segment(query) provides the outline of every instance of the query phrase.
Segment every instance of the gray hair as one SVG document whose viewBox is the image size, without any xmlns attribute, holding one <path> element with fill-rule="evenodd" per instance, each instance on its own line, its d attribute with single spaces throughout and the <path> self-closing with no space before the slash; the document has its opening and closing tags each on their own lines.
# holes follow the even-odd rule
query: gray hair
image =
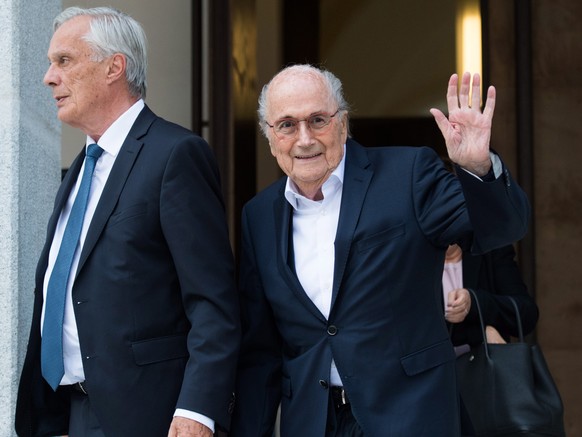
<svg viewBox="0 0 582 437">
<path fill-rule="evenodd" d="M 147 42 L 145 34 L 140 24 L 130 16 L 118 10 L 107 7 L 99 7 L 86 9 L 78 7 L 70 7 L 61 12 L 53 21 L 53 28 L 55 32 L 63 23 L 73 18 L 81 16 L 91 16 L 90 30 L 83 38 L 91 46 L 94 52 L 93 60 L 100 61 L 117 53 L 123 54 L 126 59 L 126 77 L 130 92 L 134 97 L 145 98 L 146 92 L 147 50 Z"/>
<path fill-rule="evenodd" d="M 343 87 L 341 81 L 331 72 L 322 68 L 319 68 L 309 64 L 296 64 L 283 69 L 278 73 L 263 87 L 258 100 L 258 111 L 259 125 L 264 136 L 268 138 L 269 127 L 266 121 L 266 115 L 268 111 L 268 101 L 267 96 L 270 85 L 282 74 L 296 73 L 313 75 L 321 78 L 328 89 L 330 98 L 337 104 L 337 108 L 341 112 L 345 111 L 347 113 L 349 110 L 349 105 L 346 100 L 343 93 Z M 348 121 L 348 136 L 350 135 L 349 128 L 349 118 Z"/>
</svg>

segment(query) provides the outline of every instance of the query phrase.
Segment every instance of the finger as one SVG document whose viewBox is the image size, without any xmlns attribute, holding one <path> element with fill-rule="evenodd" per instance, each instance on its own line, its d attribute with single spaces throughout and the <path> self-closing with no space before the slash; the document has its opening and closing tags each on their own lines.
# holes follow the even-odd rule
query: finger
<svg viewBox="0 0 582 437">
<path fill-rule="evenodd" d="M 463 302 L 463 295 L 461 292 L 462 289 L 454 289 L 449 292 L 448 296 L 449 302 L 452 302 L 455 307 L 463 306 L 461 305 L 465 302 Z"/>
<path fill-rule="evenodd" d="M 494 111 L 496 100 L 496 91 L 495 87 L 491 86 L 488 89 L 486 102 L 484 108 L 483 113 L 487 118 L 492 119 Z"/>
<path fill-rule="evenodd" d="M 450 77 L 447 92 L 447 103 L 449 114 L 454 110 L 459 108 L 458 91 L 458 85 L 459 79 L 457 74 L 454 74 Z"/>
<path fill-rule="evenodd" d="M 431 107 L 430 112 L 433 116 L 441 132 L 441 133 L 445 134 L 448 130 L 449 125 L 448 120 L 444 114 L 439 110 Z"/>
<path fill-rule="evenodd" d="M 480 78 L 479 74 L 475 74 L 473 77 L 471 100 L 470 104 L 472 108 L 479 109 L 481 106 L 481 97 L 480 82 Z"/>
<path fill-rule="evenodd" d="M 469 72 L 465 72 L 462 77 L 460 89 L 459 94 L 459 103 L 461 108 L 469 108 L 469 97 L 470 85 L 471 75 Z"/>
</svg>

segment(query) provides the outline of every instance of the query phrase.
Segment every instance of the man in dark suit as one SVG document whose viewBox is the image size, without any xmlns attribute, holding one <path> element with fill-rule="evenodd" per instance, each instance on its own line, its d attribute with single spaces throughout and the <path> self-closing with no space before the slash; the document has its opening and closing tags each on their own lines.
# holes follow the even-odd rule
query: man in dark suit
<svg viewBox="0 0 582 437">
<path fill-rule="evenodd" d="M 495 88 L 488 89 L 486 106 L 480 111 L 480 80 L 466 73 L 461 80 L 453 74 L 448 86 L 448 119 L 440 110 L 431 110 L 446 140 L 449 156 L 459 166 L 457 178 L 445 169 L 440 158 L 430 148 L 364 148 L 348 137 L 348 109 L 339 80 L 332 73 L 303 64 L 285 68 L 264 87 L 259 100 L 259 119 L 273 154 L 286 175 L 246 204 L 242 216 L 241 293 L 243 339 L 237 379 L 237 399 L 231 432 L 233 437 L 271 436 L 278 406 L 281 406 L 281 437 L 361 436 L 452 437 L 460 435 L 459 398 L 455 380 L 454 353 L 443 315 L 441 283 L 445 251 L 452 241 L 480 253 L 521 238 L 528 227 L 529 209 L 527 199 L 488 145 L 495 100 Z"/>
<path fill-rule="evenodd" d="M 84 131 L 88 142 L 67 173 L 56 197 L 54 212 L 49 222 L 47 240 L 37 268 L 34 312 L 29 344 L 20 384 L 15 425 L 20 436 L 50 436 L 66 434 L 73 436 L 212 436 L 214 431 L 229 425 L 232 408 L 235 371 L 240 335 L 239 310 L 235 289 L 232 253 L 228 236 L 218 172 L 212 152 L 204 140 L 185 129 L 159 118 L 145 104 L 146 40 L 141 26 L 129 16 L 109 8 L 82 9 L 68 8 L 55 19 L 55 31 L 48 50 L 49 68 L 43 81 L 52 89 L 60 120 Z M 81 217 L 80 236 L 70 245 L 69 229 L 75 221 L 87 170 L 94 164 L 94 173 L 88 172 L 90 187 Z M 59 317 L 55 298 L 62 294 L 64 314 Z M 61 259 L 70 255 L 72 267 L 61 268 Z"/>
</svg>

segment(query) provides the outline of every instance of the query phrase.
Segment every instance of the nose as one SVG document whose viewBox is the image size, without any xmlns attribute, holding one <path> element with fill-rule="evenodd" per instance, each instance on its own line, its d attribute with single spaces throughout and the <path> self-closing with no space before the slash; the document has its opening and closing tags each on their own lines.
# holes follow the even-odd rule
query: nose
<svg viewBox="0 0 582 437">
<path fill-rule="evenodd" d="M 58 76 L 52 63 L 51 63 L 48 68 L 45 74 L 43 79 L 43 83 L 47 86 L 56 86 L 58 81 Z"/>
<path fill-rule="evenodd" d="M 297 137 L 297 141 L 301 144 L 306 145 L 310 145 L 313 139 L 313 134 L 306 120 L 302 120 L 298 122 L 297 128 L 298 130 Z"/>
</svg>

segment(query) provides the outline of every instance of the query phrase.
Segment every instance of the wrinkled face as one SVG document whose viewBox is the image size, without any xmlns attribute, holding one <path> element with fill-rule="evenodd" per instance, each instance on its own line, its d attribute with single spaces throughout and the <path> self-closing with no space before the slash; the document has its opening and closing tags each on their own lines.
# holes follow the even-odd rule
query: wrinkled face
<svg viewBox="0 0 582 437">
<path fill-rule="evenodd" d="M 269 128 L 268 138 L 272 153 L 282 170 L 295 182 L 301 193 L 311 198 L 311 194 L 318 191 L 339 164 L 343 156 L 343 146 L 347 138 L 347 114 L 343 110 L 330 119 L 329 125 L 317 130 L 310 128 L 307 121 L 299 121 L 295 135 L 287 136 L 278 135 L 273 128 Z M 304 120 L 318 114 L 333 115 L 338 109 L 321 77 L 315 74 L 293 72 L 288 74 L 282 73 L 269 85 L 266 120 L 270 125 L 278 125 L 283 119 Z"/>
<path fill-rule="evenodd" d="M 89 135 L 99 123 L 103 116 L 101 105 L 105 100 L 106 82 L 108 65 L 106 61 L 97 62 L 92 59 L 92 51 L 90 47 L 81 37 L 89 32 L 90 18 L 86 16 L 80 16 L 63 23 L 56 31 L 52 37 L 48 52 L 48 57 L 50 64 L 44 78 L 45 85 L 50 86 L 58 107 L 58 118 L 63 122 L 80 129 Z"/>
</svg>

